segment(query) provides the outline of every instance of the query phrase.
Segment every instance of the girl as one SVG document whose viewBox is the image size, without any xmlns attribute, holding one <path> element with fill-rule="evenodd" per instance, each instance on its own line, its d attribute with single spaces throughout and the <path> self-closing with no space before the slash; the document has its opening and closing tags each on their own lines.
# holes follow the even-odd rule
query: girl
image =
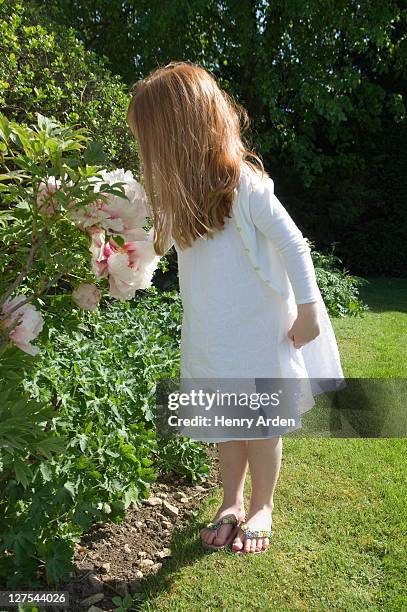
<svg viewBox="0 0 407 612">
<path fill-rule="evenodd" d="M 259 379 L 282 378 L 337 380 L 343 377 L 335 336 L 317 284 L 308 243 L 274 193 L 273 181 L 265 171 L 261 159 L 242 142 L 241 118 L 248 127 L 247 112 L 221 89 L 208 71 L 189 62 L 172 62 L 166 66 L 157 68 L 135 85 L 127 116 L 128 123 L 138 144 L 146 191 L 151 208 L 156 253 L 163 256 L 173 244 L 177 252 L 180 290 L 183 307 L 181 338 L 181 378 L 212 378 Z M 207 442 L 217 442 L 224 500 L 210 524 L 201 531 L 202 545 L 216 551 L 231 543 L 233 551 L 246 553 L 265 552 L 271 535 L 274 492 L 279 475 L 282 452 L 282 436 L 275 434 L 269 437 L 225 438 L 203 438 Z M 251 473 L 252 491 L 247 516 L 244 507 L 244 485 L 247 468 Z M 312 398 L 301 407 L 302 413 L 315 403 Z M 314 383 L 313 394 L 321 392 Z"/>
</svg>

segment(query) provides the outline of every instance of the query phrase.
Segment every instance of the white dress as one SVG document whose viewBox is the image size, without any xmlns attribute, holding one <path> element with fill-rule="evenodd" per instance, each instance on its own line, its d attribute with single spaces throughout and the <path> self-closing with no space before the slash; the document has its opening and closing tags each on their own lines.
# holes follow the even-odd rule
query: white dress
<svg viewBox="0 0 407 612">
<path fill-rule="evenodd" d="M 332 377 L 339 380 L 343 377 L 337 345 L 330 321 L 315 279 L 315 273 L 308 246 L 300 231 L 277 198 L 277 206 L 270 213 L 268 204 L 253 210 L 251 217 L 259 230 L 267 233 L 269 239 L 274 240 L 282 256 L 290 278 L 290 293 L 288 299 L 282 299 L 254 270 L 251 254 L 242 239 L 241 231 L 235 214 L 237 191 L 230 219 L 226 217 L 224 230 L 216 232 L 211 240 L 206 236 L 196 239 L 191 247 L 182 250 L 173 242 L 177 253 L 180 292 L 183 308 L 180 353 L 180 379 L 230 379 L 289 378 Z M 298 350 L 286 334 L 297 315 L 296 304 L 317 301 L 320 305 L 321 335 Z M 313 407 L 317 391 L 308 386 L 300 410 L 301 414 Z M 206 437 L 202 441 L 219 442 L 234 438 Z M 325 369 L 321 372 L 321 339 L 324 343 L 324 359 Z M 242 181 L 248 179 L 247 166 L 242 166 Z M 273 226 L 279 234 L 274 234 L 269 221 L 273 214 Z"/>
</svg>

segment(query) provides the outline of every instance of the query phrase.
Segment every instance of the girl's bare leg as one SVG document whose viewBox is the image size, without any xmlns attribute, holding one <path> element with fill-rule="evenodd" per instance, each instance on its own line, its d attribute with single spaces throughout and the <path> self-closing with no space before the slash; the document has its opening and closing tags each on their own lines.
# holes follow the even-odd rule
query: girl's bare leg
<svg viewBox="0 0 407 612">
<path fill-rule="evenodd" d="M 282 453 L 282 437 L 275 437 L 261 440 L 248 440 L 248 461 L 252 484 L 252 492 L 249 511 L 246 522 L 252 530 L 271 530 L 274 491 L 278 480 L 280 470 Z M 231 548 L 235 551 L 254 552 L 262 549 L 266 549 L 269 544 L 269 538 L 247 538 L 240 528 Z"/>
<path fill-rule="evenodd" d="M 218 443 L 219 464 L 222 483 L 223 485 L 223 502 L 211 522 L 215 522 L 230 513 L 234 513 L 238 520 L 244 520 L 245 515 L 244 506 L 244 488 L 245 478 L 248 466 L 248 440 L 233 440 L 226 442 Z M 200 533 L 202 540 L 209 544 L 219 545 L 223 545 L 231 533 L 233 526 L 230 524 L 220 525 L 218 531 L 212 531 L 207 528 L 203 528 Z"/>
</svg>

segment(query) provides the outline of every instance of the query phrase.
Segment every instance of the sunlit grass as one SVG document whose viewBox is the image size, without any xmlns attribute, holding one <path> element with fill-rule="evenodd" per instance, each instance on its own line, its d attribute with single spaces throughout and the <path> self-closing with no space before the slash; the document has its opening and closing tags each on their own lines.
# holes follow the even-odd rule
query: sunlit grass
<svg viewBox="0 0 407 612">
<path fill-rule="evenodd" d="M 199 542 L 199 528 L 213 517 L 222 497 L 219 490 L 205 502 L 196 521 L 176 536 L 171 545 L 173 556 L 158 574 L 148 581 L 146 591 L 147 599 L 139 609 L 151 611 L 230 610 L 286 611 L 365 610 L 406 610 L 407 606 L 405 551 L 406 547 L 406 474 L 407 445 L 405 439 L 311 438 L 285 438 L 282 470 L 276 493 L 273 520 L 274 535 L 266 556 L 238 556 L 229 551 L 210 553 L 203 551 Z M 363 290 L 363 297 L 371 308 L 364 318 L 333 319 L 346 377 L 406 377 L 407 280 L 394 279 L 371 279 L 371 284 Z M 247 480 L 246 497 L 250 495 L 250 479 Z"/>
</svg>

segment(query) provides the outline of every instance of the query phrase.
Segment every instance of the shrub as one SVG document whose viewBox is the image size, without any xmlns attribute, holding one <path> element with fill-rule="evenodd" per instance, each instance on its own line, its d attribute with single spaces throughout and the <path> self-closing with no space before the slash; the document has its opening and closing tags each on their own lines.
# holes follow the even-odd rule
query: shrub
<svg viewBox="0 0 407 612">
<path fill-rule="evenodd" d="M 88 129 L 93 139 L 101 143 L 109 164 L 132 168 L 137 168 L 137 156 L 134 141 L 130 136 L 125 117 L 129 99 L 127 88 L 118 76 L 112 75 L 107 68 L 107 62 L 85 48 L 71 28 L 37 25 L 35 13 L 29 3 L 7 0 L 0 0 L 0 105 L 5 116 L 18 122 L 33 123 L 37 112 L 68 125 L 75 124 Z"/>
<path fill-rule="evenodd" d="M 71 284 L 90 275 L 89 237 L 78 229 L 72 213 L 102 196 L 94 191 L 93 180 L 98 167 L 87 164 L 97 154 L 82 131 L 60 126 L 39 114 L 37 126 L 27 127 L 0 117 L 0 148 L 4 164 L 0 186 L 0 244 L 3 254 L 0 267 L 0 579 L 9 589 L 25 585 L 35 587 L 43 571 L 47 583 L 56 583 L 72 570 L 73 545 L 94 520 L 120 520 L 129 504 L 147 495 L 149 483 L 156 477 L 157 467 L 154 463 L 157 453 L 153 399 L 156 376 L 175 376 L 180 314 L 178 293 L 162 299 L 153 286 L 131 306 L 129 302 L 110 304 L 108 309 L 93 310 L 96 286 L 87 284 L 93 291 L 76 295 L 76 301 L 92 308 L 82 313 L 72 306 L 71 295 L 64 293 Z M 15 320 L 25 300 L 24 343 L 13 334 L 24 322 Z M 122 200 L 123 191 L 113 184 L 105 184 L 102 191 Z M 181 473 L 198 472 L 197 462 L 191 450 L 191 461 Z M 18 288 L 16 311 L 11 320 L 9 299 Z M 61 183 L 42 200 L 49 178 Z M 35 362 L 20 350 L 10 346 L 10 340 L 26 352 L 38 356 Z M 35 300 L 44 312 L 45 318 L 30 304 Z M 36 347 L 29 343 L 38 335 L 39 327 L 43 328 Z"/>
<path fill-rule="evenodd" d="M 204 447 L 200 442 L 193 442 L 188 437 L 177 436 L 167 440 L 159 440 L 158 466 L 164 472 L 174 472 L 183 476 L 192 483 L 200 482 L 206 478 L 209 474 L 210 466 L 208 460 L 208 456 Z"/>
<path fill-rule="evenodd" d="M 66 576 L 72 569 L 73 548 L 83 532 L 96 520 L 120 522 L 128 505 L 145 497 L 150 483 L 155 480 L 158 470 L 172 470 L 195 482 L 204 479 L 208 472 L 208 460 L 203 447 L 188 440 L 180 440 L 167 448 L 160 442 L 158 446 L 155 424 L 155 387 L 159 378 L 175 378 L 179 372 L 178 342 L 181 322 L 181 302 L 177 292 L 161 293 L 153 286 L 129 302 L 114 302 L 106 308 L 91 312 L 73 310 L 68 296 L 46 296 L 47 319 L 40 341 L 41 349 L 34 368 L 25 372 L 25 379 L 19 383 L 19 389 L 35 406 L 38 401 L 52 413 L 47 436 L 63 436 L 65 443 L 63 453 L 53 453 L 50 458 L 33 458 L 27 475 L 29 487 L 17 475 L 0 481 L 0 580 L 9 588 L 39 584 L 38 579 L 44 571 L 46 580 L 52 583 Z M 5 377 L 8 362 L 0 360 L 0 380 Z"/>
<path fill-rule="evenodd" d="M 357 276 L 351 275 L 347 269 L 340 269 L 337 265 L 341 263 L 341 259 L 334 254 L 335 248 L 334 243 L 331 247 L 331 251 L 327 253 L 323 253 L 313 250 L 313 243 L 310 241 L 312 259 L 315 267 L 317 282 L 328 311 L 331 316 L 361 315 L 368 310 L 368 306 L 364 304 L 359 295 L 359 287 L 369 282 L 367 280 Z"/>
</svg>

